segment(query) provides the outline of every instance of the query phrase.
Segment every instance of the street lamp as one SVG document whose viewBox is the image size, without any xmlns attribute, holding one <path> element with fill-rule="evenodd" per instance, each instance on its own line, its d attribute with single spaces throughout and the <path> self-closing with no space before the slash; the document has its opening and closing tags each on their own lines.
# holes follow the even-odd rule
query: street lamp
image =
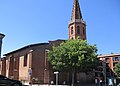
<svg viewBox="0 0 120 86">
<path fill-rule="evenodd" d="M 103 63 L 103 72 L 105 85 L 106 86 L 106 60 L 104 60 Z"/>
<path fill-rule="evenodd" d="M 1 55 L 2 43 L 2 39 L 6 36 L 4 34 L 0 33 L 0 61 L 1 59 Z"/>
<path fill-rule="evenodd" d="M 1 73 L 1 64 L 2 66 L 1 61 L 1 54 L 2 44 L 2 40 L 5 36 L 5 35 L 0 33 L 0 75 Z"/>
<path fill-rule="evenodd" d="M 56 75 L 56 85 L 58 85 L 58 73 L 60 72 L 57 71 L 53 73 Z"/>
</svg>

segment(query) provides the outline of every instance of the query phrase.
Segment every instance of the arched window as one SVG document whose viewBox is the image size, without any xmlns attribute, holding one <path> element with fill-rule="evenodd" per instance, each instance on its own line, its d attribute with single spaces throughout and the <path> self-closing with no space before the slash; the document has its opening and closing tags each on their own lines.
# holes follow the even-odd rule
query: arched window
<svg viewBox="0 0 120 86">
<path fill-rule="evenodd" d="M 81 27 L 77 26 L 77 34 L 80 34 L 80 28 Z"/>
<path fill-rule="evenodd" d="M 71 33 L 72 35 L 74 31 L 73 30 L 73 25 L 71 28 Z"/>
<path fill-rule="evenodd" d="M 83 35 L 87 34 L 85 32 L 85 28 L 83 26 Z"/>
</svg>

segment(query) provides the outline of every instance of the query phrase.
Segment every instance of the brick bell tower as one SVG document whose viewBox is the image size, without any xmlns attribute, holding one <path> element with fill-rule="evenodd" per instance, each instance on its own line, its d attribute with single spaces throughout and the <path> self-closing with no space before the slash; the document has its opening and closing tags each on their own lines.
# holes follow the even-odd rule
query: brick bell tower
<svg viewBox="0 0 120 86">
<path fill-rule="evenodd" d="M 80 6 L 78 0 L 74 0 L 74 2 L 73 6 L 71 19 L 68 25 L 69 37 L 69 39 L 75 39 L 79 36 L 81 39 L 86 40 L 86 23 L 82 18 L 82 14 L 80 8 Z"/>
</svg>

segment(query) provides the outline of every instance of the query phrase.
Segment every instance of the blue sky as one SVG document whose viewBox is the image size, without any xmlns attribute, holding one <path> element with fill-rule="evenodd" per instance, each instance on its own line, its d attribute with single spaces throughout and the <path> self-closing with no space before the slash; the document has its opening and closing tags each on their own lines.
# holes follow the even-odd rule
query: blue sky
<svg viewBox="0 0 120 86">
<path fill-rule="evenodd" d="M 68 23 L 71 17 L 72 9 L 74 0 L 0 0 L 0 32 L 5 34 L 6 35 L 4 39 L 3 38 L 3 43 L 2 54 L 6 54 L 7 53 L 25 46 L 30 44 L 48 42 L 49 40 L 64 39 L 68 39 Z M 87 39 L 88 43 L 92 44 L 96 44 L 98 48 L 98 54 L 110 54 L 111 52 L 116 53 L 120 53 L 120 45 L 119 47 L 120 41 L 120 0 L 79 0 L 80 5 L 83 17 L 87 24 Z"/>
</svg>

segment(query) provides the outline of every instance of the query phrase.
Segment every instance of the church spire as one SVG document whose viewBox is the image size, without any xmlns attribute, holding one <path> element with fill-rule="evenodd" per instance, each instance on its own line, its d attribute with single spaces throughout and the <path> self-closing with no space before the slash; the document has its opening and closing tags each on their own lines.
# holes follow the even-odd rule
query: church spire
<svg viewBox="0 0 120 86">
<path fill-rule="evenodd" d="M 82 19 L 82 16 L 79 3 L 78 0 L 74 0 L 74 5 L 73 6 L 72 13 L 71 20 L 80 19 Z"/>
<path fill-rule="evenodd" d="M 68 27 L 69 33 L 68 31 L 69 35 L 69 39 L 77 39 L 75 38 L 79 37 L 84 40 L 86 40 L 86 23 L 82 18 L 82 14 L 80 8 L 79 1 L 78 0 L 74 0 L 74 2 L 73 6 L 71 19 L 68 25 Z"/>
</svg>

